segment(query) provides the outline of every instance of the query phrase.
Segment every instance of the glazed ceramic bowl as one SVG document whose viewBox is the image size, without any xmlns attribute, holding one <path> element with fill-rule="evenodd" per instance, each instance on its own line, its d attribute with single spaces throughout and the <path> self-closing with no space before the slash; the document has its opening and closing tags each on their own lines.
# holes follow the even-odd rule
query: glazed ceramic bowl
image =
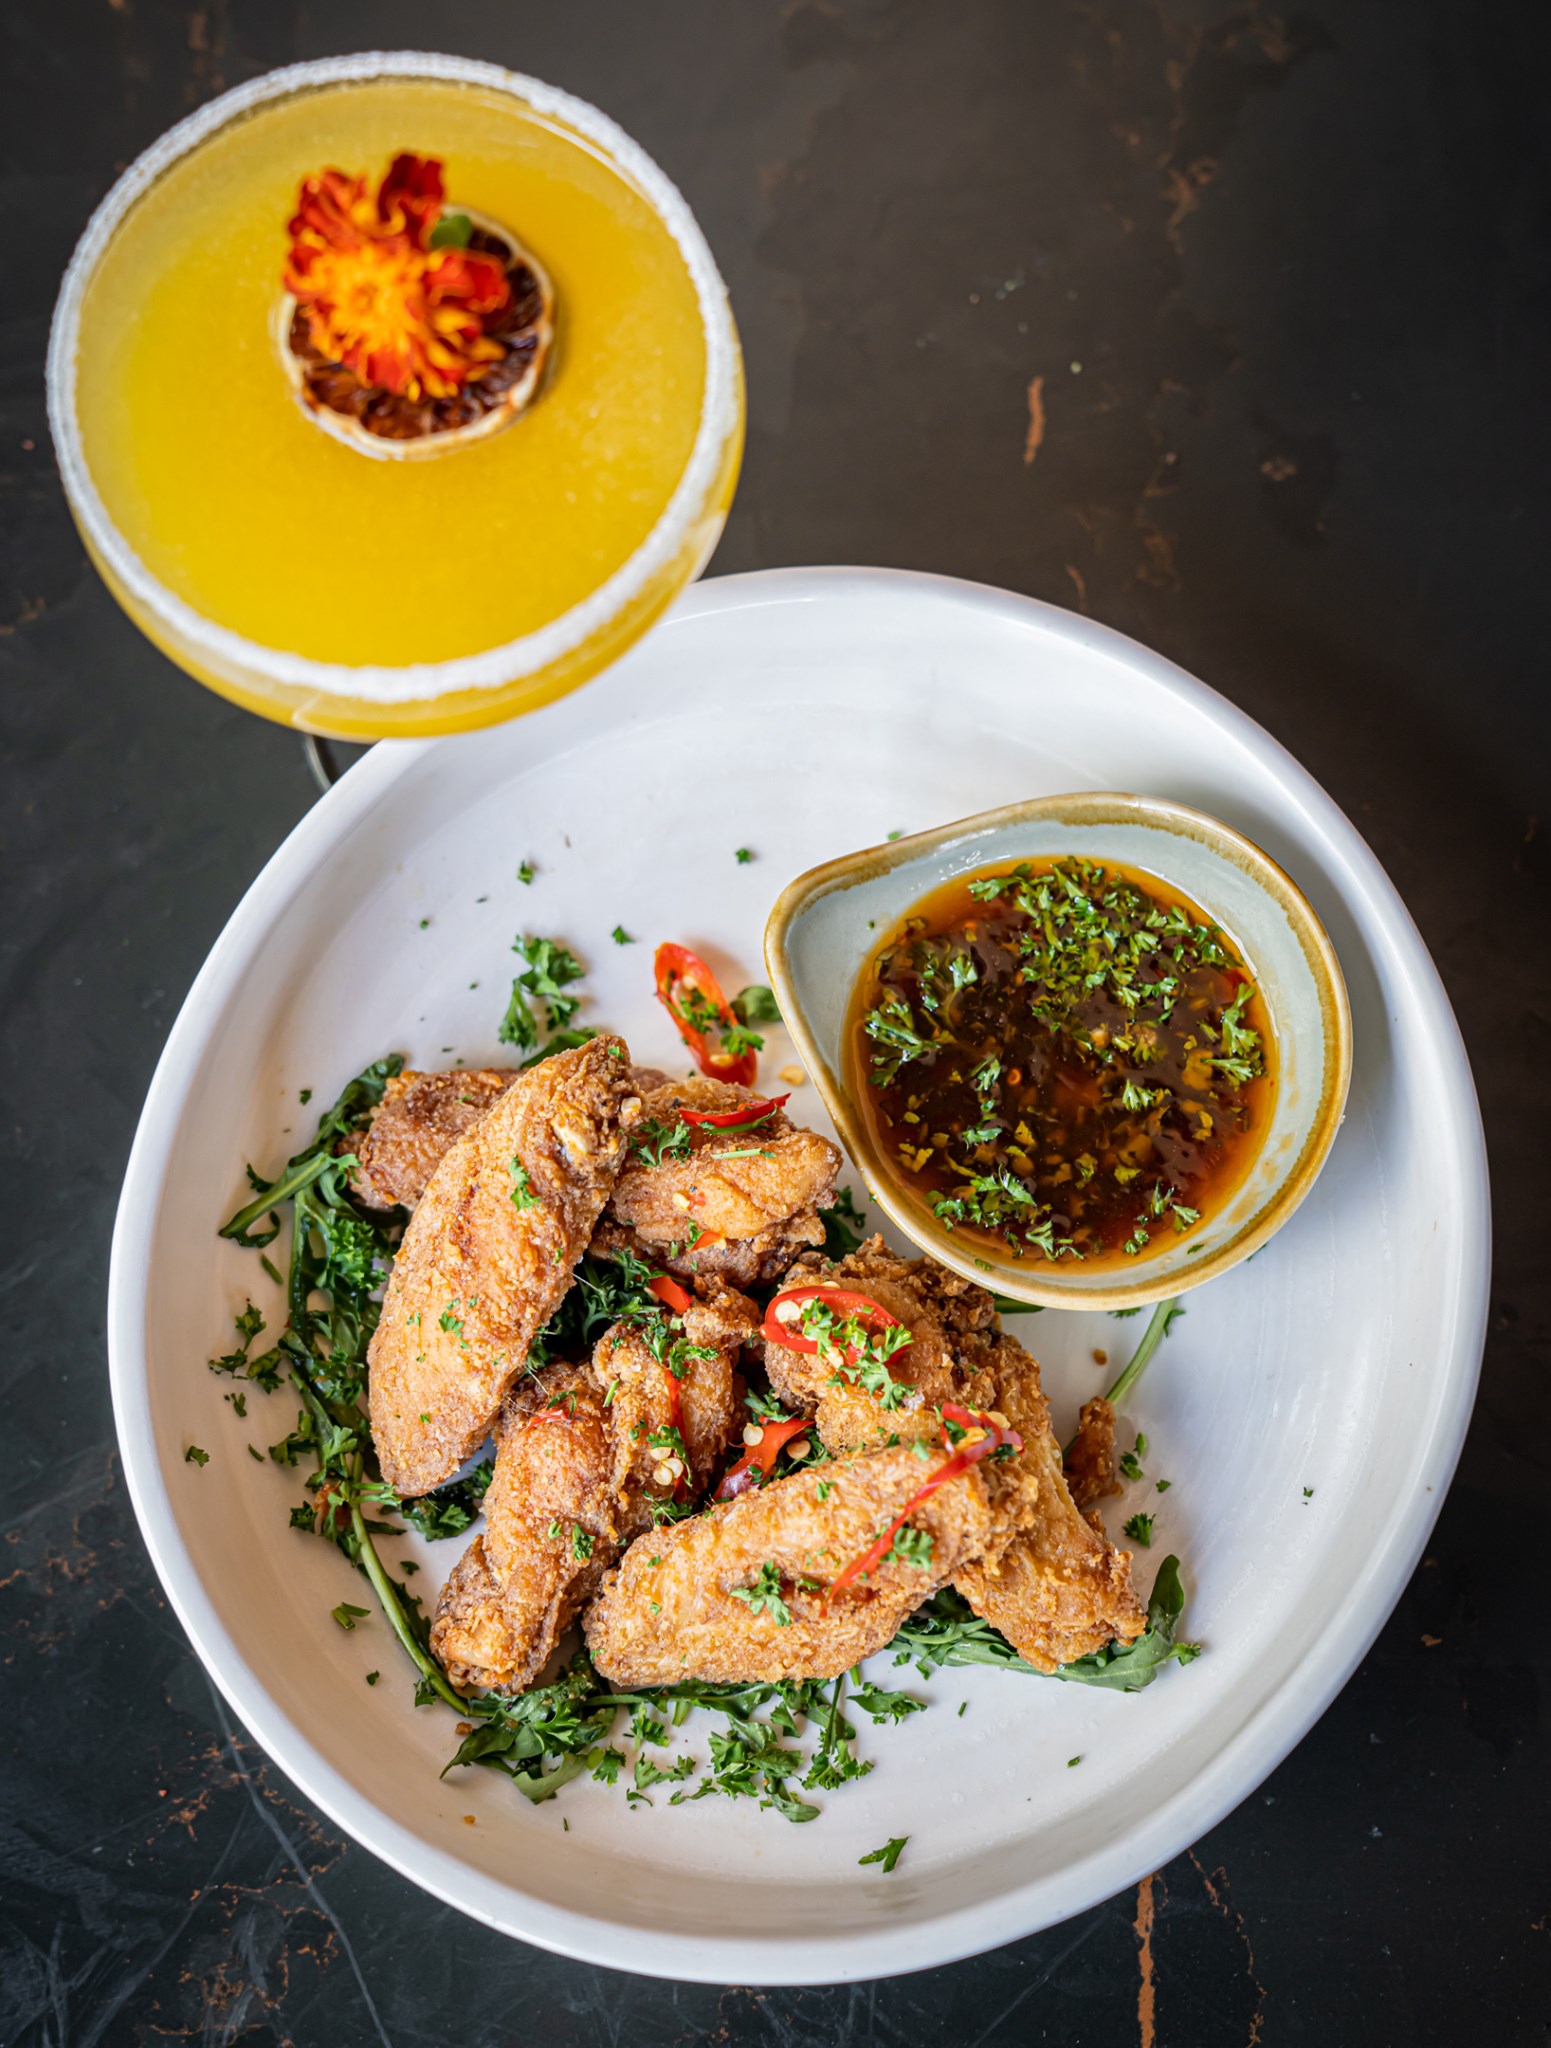
<svg viewBox="0 0 1551 2048">
<path fill-rule="evenodd" d="M 765 931 L 766 964 L 784 1019 L 874 1200 L 917 1245 L 947 1266 L 1008 1296 L 1043 1307 L 1118 1309 L 1148 1304 L 1197 1286 L 1249 1257 L 1294 1213 L 1324 1164 L 1342 1117 L 1352 1065 L 1350 1007 L 1334 949 L 1306 899 L 1280 867 L 1246 838 L 1203 813 L 1166 800 L 1121 793 L 1080 793 L 1010 805 L 826 863 L 793 880 L 776 902 Z M 1225 931 L 1258 985 L 1269 1011 L 1278 1053 L 1274 1106 L 1239 1184 L 1187 1234 L 1157 1234 L 1153 1246 L 1122 1269 L 1013 1258 L 986 1239 L 948 1230 L 896 1176 L 857 1097 L 861 1084 L 846 1044 L 848 1014 L 858 974 L 878 940 L 926 894 L 962 875 L 1023 860 L 1064 855 L 1116 863 L 1156 877 L 1200 906 Z"/>
</svg>

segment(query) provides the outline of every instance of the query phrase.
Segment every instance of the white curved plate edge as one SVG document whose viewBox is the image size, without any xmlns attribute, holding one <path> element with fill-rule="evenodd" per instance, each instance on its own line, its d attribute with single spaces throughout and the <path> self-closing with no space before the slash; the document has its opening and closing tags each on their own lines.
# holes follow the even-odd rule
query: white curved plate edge
<svg viewBox="0 0 1551 2048">
<path fill-rule="evenodd" d="M 1473 1407 L 1486 1328 L 1491 1246 L 1486 1148 L 1472 1074 L 1452 1007 L 1419 930 L 1385 870 L 1345 814 L 1284 746 L 1216 690 L 1123 634 L 1039 600 L 951 577 L 870 567 L 769 569 L 697 583 L 669 612 L 664 626 L 705 613 L 874 593 L 887 586 L 954 600 L 1107 654 L 1176 696 L 1211 698 L 1221 725 L 1275 766 L 1284 785 L 1296 793 L 1335 867 L 1384 908 L 1449 1083 L 1443 1108 L 1459 1137 L 1469 1182 L 1459 1190 L 1464 1253 L 1441 1353 L 1450 1360 L 1450 1398 L 1439 1407 L 1419 1491 L 1353 1580 L 1296 1690 L 1287 1690 L 1244 1725 L 1189 1787 L 1145 1816 L 1122 1840 L 1097 1848 L 1063 1873 L 1057 1899 L 1050 1878 L 1005 1895 L 996 1907 L 942 1915 L 929 1942 L 918 1926 L 866 1936 L 773 1943 L 651 1934 L 523 1899 L 522 1925 L 513 1922 L 510 1893 L 428 1847 L 346 1783 L 270 1699 L 207 1597 L 176 1533 L 164 1476 L 155 1454 L 144 1365 L 144 1299 L 153 1207 L 170 1162 L 180 1071 L 204 1024 L 283 903 L 315 863 L 436 740 L 379 742 L 301 819 L 250 885 L 191 986 L 154 1073 L 129 1159 L 111 1246 L 107 1325 L 111 1394 L 131 1503 L 169 1602 L 223 1698 L 302 1791 L 341 1829 L 432 1895 L 494 1928 L 558 1954 L 651 1976 L 699 1982 L 786 1985 L 860 1981 L 937 1966 L 988 1950 L 1088 1910 L 1184 1851 L 1249 1795 L 1317 1721 L 1368 1651 L 1419 1563 L 1457 1463 Z"/>
</svg>

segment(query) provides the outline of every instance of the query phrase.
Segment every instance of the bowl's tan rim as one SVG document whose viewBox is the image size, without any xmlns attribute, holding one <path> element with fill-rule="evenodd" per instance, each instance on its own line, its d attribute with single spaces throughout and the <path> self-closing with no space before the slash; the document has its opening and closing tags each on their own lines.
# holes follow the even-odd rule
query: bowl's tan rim
<svg viewBox="0 0 1551 2048">
<path fill-rule="evenodd" d="M 963 1277 L 1033 1305 L 1098 1311 L 1146 1305 L 1192 1290 L 1251 1256 L 1291 1217 L 1308 1193 L 1325 1162 L 1344 1112 L 1352 1071 L 1352 1024 L 1348 993 L 1334 948 L 1311 904 L 1287 874 L 1264 850 L 1223 822 L 1177 801 L 1122 792 L 1076 792 L 1006 804 L 884 845 L 864 848 L 806 871 L 783 888 L 767 919 L 764 947 L 767 969 L 781 1015 L 850 1155 L 863 1174 L 869 1195 L 912 1242 Z M 968 1254 L 894 1185 L 847 1087 L 822 1055 L 799 1002 L 787 954 L 787 937 L 797 917 L 817 900 L 998 828 L 1045 820 L 1081 827 L 1132 824 L 1150 825 L 1199 842 L 1238 865 L 1284 912 L 1308 964 L 1319 997 L 1323 1050 L 1320 1096 L 1313 1122 L 1298 1158 L 1254 1216 L 1195 1266 L 1158 1279 L 1139 1278 L 1108 1288 L 1076 1289 L 1061 1285 L 1058 1267 L 1033 1280 L 1004 1261 L 983 1262 Z"/>
</svg>

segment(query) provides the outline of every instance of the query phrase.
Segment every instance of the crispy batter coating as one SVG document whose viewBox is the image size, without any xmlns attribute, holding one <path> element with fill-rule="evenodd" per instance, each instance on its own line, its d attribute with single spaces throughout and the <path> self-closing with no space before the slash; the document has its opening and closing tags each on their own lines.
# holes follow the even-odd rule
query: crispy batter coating
<svg viewBox="0 0 1551 2048">
<path fill-rule="evenodd" d="M 587 1373 L 561 1367 L 544 1375 L 549 1405 L 515 1416 L 501 1429 L 495 1473 L 485 1499 L 487 1534 L 475 1536 L 442 1592 L 431 1630 L 431 1646 L 457 1687 L 522 1687 L 536 1678 L 580 1604 L 591 1596 L 619 1542 L 606 1481 L 612 1465 L 611 1433 L 599 1393 Z"/>
<path fill-rule="evenodd" d="M 594 1248 L 603 1252 L 625 1246 L 681 1278 L 714 1277 L 743 1288 L 783 1274 L 798 1250 L 823 1242 L 824 1230 L 817 1208 L 832 1201 L 842 1155 L 828 1139 L 795 1125 L 778 1110 L 752 1133 L 732 1133 L 692 1126 L 690 1155 L 649 1164 L 637 1147 L 619 1179 Z M 704 1077 L 664 1084 L 644 1097 L 643 1128 L 676 1126 L 683 1108 L 715 1113 L 760 1100 L 756 1090 Z M 726 1240 L 697 1250 L 691 1243 L 699 1229 Z"/>
<path fill-rule="evenodd" d="M 1100 1396 L 1090 1399 L 1080 1410 L 1077 1434 L 1065 1455 L 1065 1471 L 1068 1487 L 1078 1508 L 1085 1512 L 1103 1499 L 1122 1492 L 1117 1466 L 1115 1410 L 1107 1399 Z"/>
<path fill-rule="evenodd" d="M 772 1386 L 790 1409 L 816 1415 L 822 1440 L 834 1452 L 875 1445 L 892 1434 L 942 1436 L 935 1410 L 945 1399 L 985 1406 L 966 1391 L 966 1377 L 960 1362 L 965 1340 L 994 1329 L 995 1311 L 988 1292 L 929 1259 L 904 1260 L 888 1249 L 880 1234 L 837 1263 L 811 1255 L 793 1265 L 781 1285 L 832 1284 L 866 1293 L 912 1332 L 912 1344 L 889 1361 L 890 1377 L 907 1390 L 902 1404 L 884 1411 L 870 1392 L 845 1382 L 832 1386 L 836 1370 L 821 1357 L 766 1343 L 765 1362 Z"/>
<path fill-rule="evenodd" d="M 953 1582 L 977 1613 L 997 1628 L 1030 1663 L 1048 1671 L 1117 1641 L 1130 1642 L 1143 1631 L 1146 1617 L 1131 1581 L 1131 1560 L 1081 1513 L 1068 1488 L 1036 1362 L 1016 1339 L 1004 1333 L 965 1346 L 977 1404 L 1005 1415 L 1023 1438 L 1023 1453 L 987 1472 L 996 1514 L 1013 1531 L 1005 1547 L 961 1569 Z"/>
<path fill-rule="evenodd" d="M 516 1078 L 516 1070 L 491 1069 L 440 1073 L 405 1071 L 389 1080 L 364 1136 L 348 1143 L 360 1159 L 353 1192 L 370 1209 L 415 1208 L 438 1164 L 450 1149 L 506 1091 Z"/>
<path fill-rule="evenodd" d="M 980 1615 L 1002 1631 L 1027 1660 L 1048 1671 L 1117 1639 L 1134 1640 L 1146 1621 L 1130 1580 L 1130 1559 L 1084 1518 L 1066 1483 L 1036 1362 L 1017 1340 L 999 1330 L 990 1293 L 926 1259 L 902 1260 L 879 1237 L 835 1265 L 820 1259 L 801 1260 L 786 1284 L 825 1280 L 867 1293 L 912 1330 L 912 1345 L 889 1362 L 890 1376 L 910 1388 L 903 1406 L 883 1412 L 869 1392 L 851 1385 L 829 1386 L 832 1371 L 822 1359 L 766 1344 L 766 1363 L 773 1384 L 790 1405 L 815 1414 L 822 1442 L 836 1452 L 892 1434 L 938 1436 L 936 1408 L 944 1399 L 1003 1416 L 1024 1438 L 1023 1453 L 982 1466 L 996 1528 L 981 1557 L 956 1574 L 954 1583 Z"/>
<path fill-rule="evenodd" d="M 725 1290 L 706 1303 L 693 1303 L 683 1317 L 683 1355 L 669 1349 L 677 1332 L 667 1317 L 648 1327 L 621 1321 L 604 1333 L 587 1368 L 557 1366 L 519 1382 L 503 1408 L 495 1473 L 485 1499 L 486 1532 L 474 1538 L 444 1590 L 432 1627 L 432 1645 L 460 1689 L 521 1689 L 538 1679 L 565 1630 L 630 1539 L 655 1525 L 654 1505 L 673 1501 L 678 1476 L 665 1463 L 676 1447 L 661 1434 L 673 1421 L 675 1403 L 651 1336 L 665 1337 L 664 1353 L 682 1369 L 676 1380 L 679 1424 L 688 1461 L 687 1489 L 699 1492 L 741 1427 L 744 1415 L 736 1357 L 757 1326 L 757 1311 L 745 1298 Z"/>
<path fill-rule="evenodd" d="M 360 1165 L 352 1188 L 363 1205 L 372 1209 L 415 1208 L 445 1154 L 517 1079 L 518 1068 L 436 1072 L 406 1071 L 390 1079 L 363 1137 L 341 1141 L 340 1149 L 357 1153 Z M 643 1095 L 666 1084 L 669 1077 L 659 1068 L 635 1067 L 634 1090 Z"/>
<path fill-rule="evenodd" d="M 727 1683 L 833 1677 L 886 1646 L 907 1616 L 985 1546 L 992 1533 L 986 1490 L 976 1468 L 949 1482 L 912 1512 L 908 1526 L 931 1537 L 930 1559 L 919 1565 L 892 1559 L 829 1602 L 822 1590 L 857 1556 L 866 1551 L 937 1467 L 902 1446 L 799 1472 L 634 1542 L 585 1615 L 587 1642 L 598 1670 L 617 1686 L 667 1685 L 688 1678 Z"/>
<path fill-rule="evenodd" d="M 400 1494 L 418 1495 L 446 1481 L 489 1433 L 504 1393 L 525 1362 L 533 1337 L 559 1304 L 621 1167 L 628 1131 L 640 1113 L 625 1045 L 618 1037 L 601 1036 L 531 1068 L 447 1153 L 433 1175 L 396 1256 L 369 1356 L 371 1425 L 384 1477 Z"/>
</svg>

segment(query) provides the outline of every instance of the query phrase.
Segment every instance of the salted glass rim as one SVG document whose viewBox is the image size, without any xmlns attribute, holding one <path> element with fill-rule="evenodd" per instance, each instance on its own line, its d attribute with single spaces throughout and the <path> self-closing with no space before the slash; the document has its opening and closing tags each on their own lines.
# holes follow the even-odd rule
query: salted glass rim
<svg viewBox="0 0 1551 2048">
<path fill-rule="evenodd" d="M 501 687 L 563 659 L 618 616 L 678 556 L 721 470 L 727 441 L 736 430 L 736 344 L 725 286 L 689 205 L 655 161 L 605 113 L 567 92 L 495 64 L 425 52 L 395 50 L 308 61 L 272 71 L 229 91 L 174 126 L 130 165 L 92 214 L 63 279 L 51 329 L 47 373 L 48 414 L 62 478 L 90 542 L 125 590 L 196 653 L 233 665 L 283 687 L 385 704 L 415 701 Z M 148 569 L 112 521 L 95 486 L 82 448 L 76 396 L 80 322 L 84 294 L 112 237 L 135 204 L 169 168 L 234 119 L 305 88 L 403 77 L 488 87 L 520 101 L 537 114 L 557 118 L 599 147 L 613 167 L 640 189 L 670 232 L 693 282 L 705 341 L 706 367 L 696 440 L 670 500 L 644 541 L 596 590 L 536 630 L 476 654 L 405 665 L 329 663 L 256 641 L 222 626 L 167 589 Z"/>
</svg>

